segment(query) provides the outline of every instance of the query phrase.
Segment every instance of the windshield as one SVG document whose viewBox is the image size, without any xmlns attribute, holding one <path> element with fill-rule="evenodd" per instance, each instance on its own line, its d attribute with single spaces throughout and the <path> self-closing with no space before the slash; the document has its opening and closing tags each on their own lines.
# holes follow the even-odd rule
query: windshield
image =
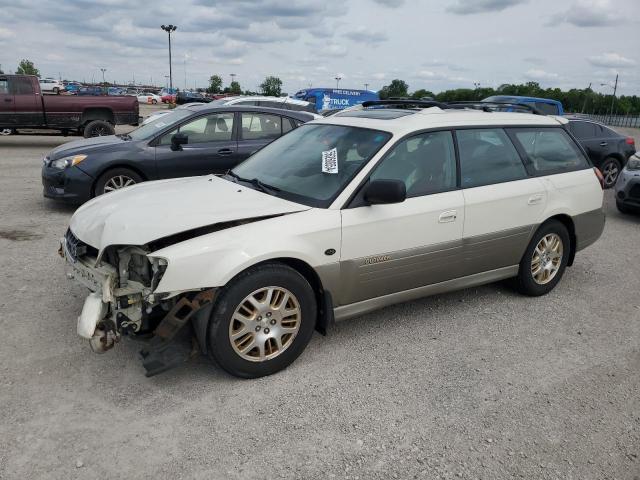
<svg viewBox="0 0 640 480">
<path fill-rule="evenodd" d="M 189 116 L 192 115 L 192 111 L 185 109 L 177 109 L 172 112 L 164 115 L 160 115 L 157 119 L 130 132 L 129 131 L 128 137 L 132 140 L 146 140 L 151 138 L 162 129 L 180 121 Z"/>
<path fill-rule="evenodd" d="M 327 208 L 335 198 L 355 175 L 379 150 L 391 137 L 390 133 L 354 127 L 320 124 L 309 124 L 298 128 L 263 148 L 233 170 L 234 176 L 248 181 L 256 179 L 267 187 L 272 187 L 271 193 L 306 205 Z"/>
</svg>

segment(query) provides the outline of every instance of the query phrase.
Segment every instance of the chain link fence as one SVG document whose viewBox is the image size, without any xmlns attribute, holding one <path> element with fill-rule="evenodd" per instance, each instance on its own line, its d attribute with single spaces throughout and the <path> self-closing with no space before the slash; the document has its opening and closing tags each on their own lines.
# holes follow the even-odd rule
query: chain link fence
<svg viewBox="0 0 640 480">
<path fill-rule="evenodd" d="M 620 115 L 598 114 L 575 114 L 579 117 L 600 122 L 610 126 L 640 128 L 640 116 L 636 115 Z"/>
</svg>

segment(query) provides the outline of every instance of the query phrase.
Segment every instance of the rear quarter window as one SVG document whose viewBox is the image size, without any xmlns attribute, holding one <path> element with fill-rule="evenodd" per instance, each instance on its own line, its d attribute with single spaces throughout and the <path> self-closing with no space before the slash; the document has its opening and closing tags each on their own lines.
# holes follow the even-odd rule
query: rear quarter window
<svg viewBox="0 0 640 480">
<path fill-rule="evenodd" d="M 510 135 L 525 154 L 528 167 L 534 175 L 545 175 L 562 173 L 589 168 L 589 164 L 582 152 L 565 131 L 561 128 L 529 129 L 509 129 Z"/>
</svg>

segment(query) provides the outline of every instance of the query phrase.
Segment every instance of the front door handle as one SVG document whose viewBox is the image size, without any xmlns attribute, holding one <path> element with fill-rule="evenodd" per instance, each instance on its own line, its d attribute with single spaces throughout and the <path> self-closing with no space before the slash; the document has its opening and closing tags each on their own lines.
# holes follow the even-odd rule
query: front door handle
<svg viewBox="0 0 640 480">
<path fill-rule="evenodd" d="M 439 217 L 439 223 L 446 223 L 453 222 L 456 220 L 457 216 L 457 211 L 455 210 L 449 210 L 451 211 L 446 211 L 441 213 Z"/>
<path fill-rule="evenodd" d="M 223 156 L 231 155 L 233 152 L 231 149 L 227 148 L 222 148 L 217 151 L 217 154 Z"/>
<path fill-rule="evenodd" d="M 7 102 L 12 102 L 12 99 L 10 98 L 5 98 L 4 101 Z"/>
<path fill-rule="evenodd" d="M 602 147 L 604 147 L 608 145 L 608 143 L 606 142 L 601 142 L 599 145 Z"/>
<path fill-rule="evenodd" d="M 536 194 L 529 197 L 528 201 L 528 205 L 536 205 L 541 203 L 543 199 L 543 195 L 541 194 Z"/>
</svg>

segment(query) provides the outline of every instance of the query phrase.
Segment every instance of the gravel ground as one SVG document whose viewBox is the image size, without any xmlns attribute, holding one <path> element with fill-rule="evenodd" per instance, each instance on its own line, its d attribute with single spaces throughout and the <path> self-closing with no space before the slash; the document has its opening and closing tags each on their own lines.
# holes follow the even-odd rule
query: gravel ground
<svg viewBox="0 0 640 480">
<path fill-rule="evenodd" d="M 601 240 L 580 254 L 557 288 L 545 298 L 521 298 L 500 283 L 398 305 L 337 325 L 326 338 L 316 334 L 305 353 L 287 370 L 271 377 L 245 381 L 229 377 L 201 357 L 157 377 L 145 378 L 133 345 L 125 341 L 102 357 L 91 352 L 86 342 L 75 335 L 75 321 L 87 292 L 66 278 L 56 249 L 73 209 L 43 200 L 39 175 L 42 156 L 56 145 L 69 140 L 58 137 L 0 137 L 0 264 L 0 326 L 4 331 L 0 355 L 0 479 L 134 479 L 413 478 L 640 479 L 640 276 L 639 263 L 640 216 L 622 216 L 616 211 L 611 190 L 606 193 L 607 224 Z"/>
</svg>

